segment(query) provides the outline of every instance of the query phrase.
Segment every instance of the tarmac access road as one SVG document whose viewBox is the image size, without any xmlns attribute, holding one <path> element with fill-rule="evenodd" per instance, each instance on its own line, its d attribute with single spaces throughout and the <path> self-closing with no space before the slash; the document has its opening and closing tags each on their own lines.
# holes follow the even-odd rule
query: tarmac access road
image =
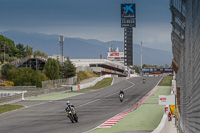
<svg viewBox="0 0 200 133">
<path fill-rule="evenodd" d="M 86 92 L 86 93 L 72 97 L 59 100 L 51 101 L 22 101 L 14 104 L 26 105 L 28 107 L 21 109 L 5 113 L 0 115 L 0 133 L 80 133 L 85 132 L 94 128 L 98 126 L 110 118 L 130 107 L 136 103 L 140 99 L 156 86 L 159 81 L 160 81 L 161 77 L 146 77 L 146 82 L 144 85 L 142 82 L 142 77 L 136 77 L 115 83 L 111 86 L 95 91 Z M 75 106 L 79 119 L 79 123 L 71 123 L 66 114 L 65 109 L 66 105 L 65 104 L 68 99 Z M 122 102 L 119 101 L 118 94 L 120 89 L 123 89 L 125 93 L 125 100 Z"/>
</svg>

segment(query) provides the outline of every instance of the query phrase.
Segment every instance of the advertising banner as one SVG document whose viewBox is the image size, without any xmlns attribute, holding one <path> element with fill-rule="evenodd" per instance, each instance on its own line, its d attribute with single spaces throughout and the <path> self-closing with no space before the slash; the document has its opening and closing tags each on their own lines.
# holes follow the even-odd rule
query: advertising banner
<svg viewBox="0 0 200 133">
<path fill-rule="evenodd" d="M 174 94 L 172 95 L 159 95 L 159 105 L 175 105 L 175 95 Z"/>
<path fill-rule="evenodd" d="M 121 27 L 136 27 L 136 11 L 135 4 L 131 3 L 133 4 L 121 4 Z"/>
</svg>

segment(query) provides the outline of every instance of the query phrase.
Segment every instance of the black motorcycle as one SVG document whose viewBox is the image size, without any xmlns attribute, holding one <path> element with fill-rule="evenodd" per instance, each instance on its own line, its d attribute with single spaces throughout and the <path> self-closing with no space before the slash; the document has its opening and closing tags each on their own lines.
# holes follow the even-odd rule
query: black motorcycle
<svg viewBox="0 0 200 133">
<path fill-rule="evenodd" d="M 121 102 L 124 100 L 124 93 L 122 89 L 121 89 L 119 94 L 119 98 Z"/>
<path fill-rule="evenodd" d="M 144 85 L 146 80 L 144 79 L 143 79 L 143 83 Z"/>
<path fill-rule="evenodd" d="M 76 113 L 74 108 L 73 107 L 69 107 L 71 108 L 67 110 L 69 119 L 70 119 L 72 123 L 77 122 L 78 122 L 78 117 Z"/>
<path fill-rule="evenodd" d="M 119 96 L 120 101 L 122 102 L 124 99 L 124 94 L 122 93 L 120 93 Z"/>
</svg>

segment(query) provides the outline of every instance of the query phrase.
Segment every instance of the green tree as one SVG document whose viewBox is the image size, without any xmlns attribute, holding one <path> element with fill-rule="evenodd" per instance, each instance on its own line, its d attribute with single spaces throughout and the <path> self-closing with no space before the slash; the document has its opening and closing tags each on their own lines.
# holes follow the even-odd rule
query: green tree
<svg viewBox="0 0 200 133">
<path fill-rule="evenodd" d="M 14 69 L 10 69 L 8 72 L 8 80 L 14 82 L 15 85 L 18 86 L 34 86 L 41 87 L 42 85 L 42 81 L 48 80 L 47 79 L 47 78 L 44 74 L 39 71 L 36 71 L 30 68 L 25 67 L 25 68 Z"/>
<path fill-rule="evenodd" d="M 4 62 L 4 53 L 1 53 L 0 56 L 0 61 L 2 65 Z M 9 60 L 11 59 L 8 54 L 5 54 L 5 62 L 11 61 Z"/>
<path fill-rule="evenodd" d="M 165 68 L 169 68 L 169 65 L 167 64 L 165 64 Z"/>
<path fill-rule="evenodd" d="M 45 74 L 49 79 L 53 80 L 54 79 L 58 79 L 59 75 L 59 67 L 58 63 L 55 59 L 49 58 L 45 64 L 45 66 L 44 70 Z"/>
<path fill-rule="evenodd" d="M 40 50 L 36 50 L 35 52 L 34 50 L 34 55 L 42 56 L 41 55 L 41 51 Z"/>
<path fill-rule="evenodd" d="M 158 67 L 161 69 L 165 67 L 163 66 Z"/>
<path fill-rule="evenodd" d="M 67 65 L 65 61 L 64 63 L 59 65 L 59 78 L 63 79 L 64 77 L 65 79 L 64 74 L 65 70 L 66 72 Z"/>
<path fill-rule="evenodd" d="M 1 69 L 1 73 L 4 79 L 6 79 L 8 75 L 8 71 L 11 69 L 15 68 L 15 66 L 9 63 L 5 64 L 4 64 Z"/>
<path fill-rule="evenodd" d="M 74 65 L 70 60 L 71 59 L 67 58 L 66 65 L 66 70 L 64 72 L 64 78 L 70 78 L 75 76 L 76 74 L 76 69 Z"/>
<path fill-rule="evenodd" d="M 46 57 L 47 59 L 48 55 L 47 54 L 38 50 L 34 52 L 34 55 L 43 56 L 41 57 Z"/>
<path fill-rule="evenodd" d="M 136 73 L 140 73 L 140 66 L 134 65 L 133 67 Z"/>
<path fill-rule="evenodd" d="M 149 66 L 147 64 L 143 64 L 142 67 L 143 68 L 147 68 Z"/>
<path fill-rule="evenodd" d="M 27 45 L 25 48 L 27 56 L 30 55 L 34 54 L 33 53 L 33 48 Z"/>
<path fill-rule="evenodd" d="M 23 58 L 27 56 L 24 45 L 20 43 L 16 45 L 17 50 L 18 49 L 16 53 L 16 56 L 19 58 Z"/>
<path fill-rule="evenodd" d="M 9 55 L 10 56 L 14 56 L 17 50 L 17 48 L 15 46 L 14 41 L 5 37 L 1 35 L 0 36 L 0 52 L 4 52 L 4 44 L 5 46 L 5 53 Z"/>
</svg>

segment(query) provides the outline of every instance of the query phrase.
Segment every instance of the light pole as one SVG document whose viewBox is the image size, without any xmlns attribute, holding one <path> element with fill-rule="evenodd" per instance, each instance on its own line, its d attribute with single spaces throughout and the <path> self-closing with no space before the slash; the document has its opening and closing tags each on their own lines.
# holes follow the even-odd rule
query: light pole
<svg viewBox="0 0 200 133">
<path fill-rule="evenodd" d="M 141 70 L 142 68 L 142 40 L 141 42 Z"/>
<path fill-rule="evenodd" d="M 2 64 L 5 64 L 5 45 L 7 44 L 4 44 L 4 63 Z"/>
<path fill-rule="evenodd" d="M 59 39 L 59 43 L 61 50 L 61 65 L 63 62 L 63 48 L 64 40 L 64 36 L 60 36 Z"/>
</svg>

